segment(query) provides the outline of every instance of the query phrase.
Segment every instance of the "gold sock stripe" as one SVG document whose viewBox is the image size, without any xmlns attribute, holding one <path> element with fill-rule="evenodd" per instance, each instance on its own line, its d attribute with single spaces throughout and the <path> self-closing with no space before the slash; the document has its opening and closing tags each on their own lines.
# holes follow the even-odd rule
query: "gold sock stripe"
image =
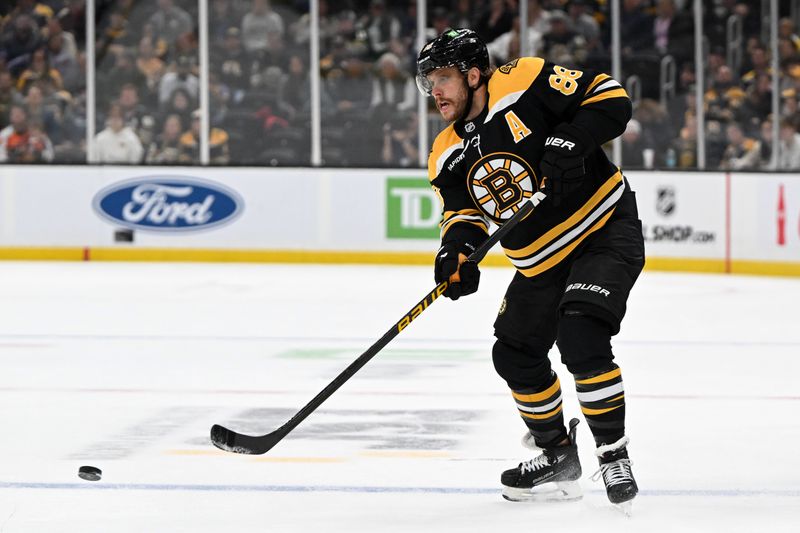
<svg viewBox="0 0 800 533">
<path fill-rule="evenodd" d="M 602 409 L 592 409 L 581 406 L 581 409 L 584 414 L 589 416 L 598 415 L 604 414 L 624 406 L 624 404 L 613 407 Z"/>
<path fill-rule="evenodd" d="M 512 396 L 517 400 L 524 402 L 541 402 L 556 396 L 560 389 L 560 381 L 557 377 L 556 380 L 552 385 L 542 392 L 531 394 L 524 394 L 518 393 L 512 390 Z"/>
<path fill-rule="evenodd" d="M 576 380 L 576 384 L 583 385 L 593 384 L 602 382 L 610 380 L 622 375 L 620 367 L 615 369 L 610 371 L 593 377 L 581 380 Z"/>
</svg>

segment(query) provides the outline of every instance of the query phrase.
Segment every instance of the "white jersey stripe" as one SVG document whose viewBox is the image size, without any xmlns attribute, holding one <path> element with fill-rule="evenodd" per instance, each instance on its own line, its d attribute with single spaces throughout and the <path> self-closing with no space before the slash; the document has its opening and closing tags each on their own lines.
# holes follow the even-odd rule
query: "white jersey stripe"
<svg viewBox="0 0 800 533">
<path fill-rule="evenodd" d="M 510 106 L 516 102 L 525 92 L 525 90 L 521 91 L 510 93 L 498 100 L 495 104 L 489 111 L 483 123 L 488 123 L 493 117 L 497 113 Z"/>
<path fill-rule="evenodd" d="M 606 199 L 596 210 L 579 225 L 575 227 L 557 240 L 532 257 L 527 259 L 510 259 L 516 268 L 528 268 L 538 263 L 556 250 L 565 246 L 582 233 L 598 219 L 613 207 L 621 197 L 625 189 L 624 184 L 620 182 L 613 194 Z"/>
<path fill-rule="evenodd" d="M 596 87 L 591 93 L 597 93 L 601 92 L 606 89 L 613 87 L 622 87 L 616 80 L 610 79 Z"/>
<path fill-rule="evenodd" d="M 451 146 L 444 150 L 436 162 L 436 176 L 439 176 L 446 160 L 450 157 L 455 150 L 463 149 L 463 140 Z"/>
</svg>

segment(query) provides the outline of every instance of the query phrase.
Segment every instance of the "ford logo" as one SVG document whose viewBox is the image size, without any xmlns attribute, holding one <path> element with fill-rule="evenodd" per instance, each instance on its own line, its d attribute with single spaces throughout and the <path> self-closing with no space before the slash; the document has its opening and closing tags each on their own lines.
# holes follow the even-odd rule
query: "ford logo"
<svg viewBox="0 0 800 533">
<path fill-rule="evenodd" d="M 115 224 L 133 229 L 162 232 L 203 230 L 229 223 L 241 214 L 245 203 L 235 191 L 216 183 L 191 177 L 175 176 L 152 176 L 131 179 L 108 187 L 97 193 L 93 200 L 93 207 L 100 216 Z"/>
</svg>

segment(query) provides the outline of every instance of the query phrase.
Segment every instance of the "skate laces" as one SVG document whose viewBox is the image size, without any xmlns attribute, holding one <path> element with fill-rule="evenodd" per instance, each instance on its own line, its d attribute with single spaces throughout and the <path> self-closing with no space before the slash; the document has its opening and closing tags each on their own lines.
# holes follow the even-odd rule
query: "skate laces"
<svg viewBox="0 0 800 533">
<path fill-rule="evenodd" d="M 520 466 L 521 474 L 525 474 L 527 471 L 534 472 L 543 468 L 550 466 L 550 462 L 548 458 L 544 453 L 531 460 L 521 463 Z"/>
<path fill-rule="evenodd" d="M 596 482 L 602 476 L 606 487 L 608 487 L 624 483 L 628 483 L 633 479 L 631 467 L 632 462 L 628 459 L 620 459 L 609 463 L 601 464 L 599 469 L 592 475 L 591 480 Z"/>
</svg>

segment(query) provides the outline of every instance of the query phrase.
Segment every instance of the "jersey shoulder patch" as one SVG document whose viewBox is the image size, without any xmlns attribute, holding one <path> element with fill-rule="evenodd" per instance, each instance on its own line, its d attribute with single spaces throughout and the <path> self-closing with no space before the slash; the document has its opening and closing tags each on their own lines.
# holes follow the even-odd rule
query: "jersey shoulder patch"
<svg viewBox="0 0 800 533">
<path fill-rule="evenodd" d="M 489 80 L 490 107 L 493 99 L 496 101 L 511 93 L 527 90 L 542 70 L 544 63 L 543 58 L 525 57 L 524 58 L 516 59 L 498 68 Z"/>
<path fill-rule="evenodd" d="M 456 132 L 452 123 L 438 134 L 432 146 L 428 161 L 428 170 L 429 180 L 432 181 L 438 176 L 446 160 L 454 151 L 463 147 L 463 140 Z"/>
<path fill-rule="evenodd" d="M 526 57 L 517 59 L 498 68 L 491 77 L 488 84 L 489 100 L 489 112 L 484 122 L 491 120 L 497 112 L 513 104 L 528 90 L 539 75 L 545 63 L 542 58 Z"/>
</svg>

